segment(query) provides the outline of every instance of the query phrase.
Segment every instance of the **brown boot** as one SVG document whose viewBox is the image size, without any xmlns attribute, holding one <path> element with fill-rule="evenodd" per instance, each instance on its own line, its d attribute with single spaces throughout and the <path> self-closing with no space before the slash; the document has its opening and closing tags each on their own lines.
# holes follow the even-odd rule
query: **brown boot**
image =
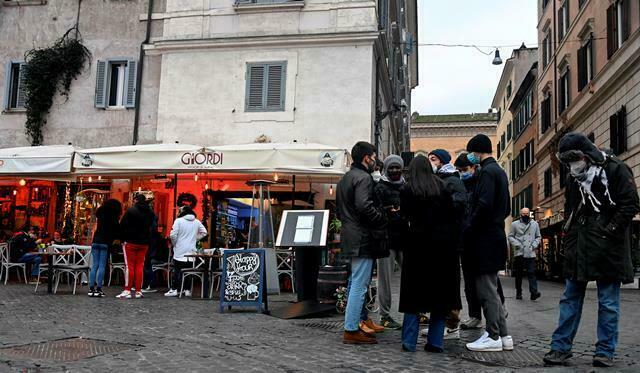
<svg viewBox="0 0 640 373">
<path fill-rule="evenodd" d="M 375 336 L 367 334 L 361 330 L 353 331 L 346 331 L 345 329 L 343 337 L 343 344 L 376 344 L 378 343 Z"/>
<path fill-rule="evenodd" d="M 372 330 L 376 333 L 379 333 L 384 332 L 385 328 L 383 326 L 375 324 L 375 322 L 371 319 L 370 318 L 365 321 L 364 322 L 364 323 L 368 328 Z"/>
<path fill-rule="evenodd" d="M 375 334 L 375 330 L 367 326 L 367 324 L 363 321 L 362 320 L 359 324 L 359 329 L 365 333 L 366 334 L 371 335 Z"/>
</svg>

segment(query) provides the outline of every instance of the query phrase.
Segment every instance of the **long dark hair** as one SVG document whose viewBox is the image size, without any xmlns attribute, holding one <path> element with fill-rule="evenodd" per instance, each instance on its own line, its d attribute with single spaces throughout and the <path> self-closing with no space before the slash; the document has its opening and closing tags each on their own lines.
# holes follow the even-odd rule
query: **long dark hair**
<svg viewBox="0 0 640 373">
<path fill-rule="evenodd" d="M 438 196 L 443 192 L 444 183 L 434 174 L 429 160 L 424 155 L 417 155 L 411 162 L 409 166 L 409 175 L 410 179 L 408 183 L 413 194 L 418 197 L 425 198 Z"/>
<path fill-rule="evenodd" d="M 114 217 L 112 218 L 118 219 L 122 213 L 122 205 L 118 200 L 114 199 L 108 199 L 103 203 L 102 208 L 103 206 L 105 213 L 110 217 Z"/>
</svg>

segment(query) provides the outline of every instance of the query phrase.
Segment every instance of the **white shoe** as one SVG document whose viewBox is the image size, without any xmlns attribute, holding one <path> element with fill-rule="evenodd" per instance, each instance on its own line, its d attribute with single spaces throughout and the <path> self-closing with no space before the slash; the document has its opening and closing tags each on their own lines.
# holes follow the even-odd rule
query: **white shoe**
<svg viewBox="0 0 640 373">
<path fill-rule="evenodd" d="M 147 287 L 142 289 L 142 293 L 153 293 L 158 291 L 155 289 L 149 288 L 151 287 Z"/>
<path fill-rule="evenodd" d="M 177 297 L 178 295 L 178 294 L 177 290 L 173 290 L 171 289 L 163 295 L 166 297 Z"/>
<path fill-rule="evenodd" d="M 123 291 L 123 292 L 116 296 L 116 298 L 121 299 L 131 299 L 131 292 L 126 290 Z"/>
<path fill-rule="evenodd" d="M 143 296 L 142 292 L 137 291 L 135 294 L 135 298 L 138 299 L 143 298 Z"/>
<path fill-rule="evenodd" d="M 459 328 L 453 329 L 445 328 L 444 336 L 444 340 L 449 340 L 460 339 L 460 330 Z"/>
<path fill-rule="evenodd" d="M 484 335 L 474 342 L 466 344 L 467 349 L 472 351 L 485 352 L 498 352 L 503 351 L 502 341 L 500 337 L 496 340 L 494 340 L 487 335 L 489 334 L 485 332 L 486 336 Z"/>
<path fill-rule="evenodd" d="M 482 320 L 475 318 L 469 318 L 461 323 L 460 327 L 462 328 L 460 329 L 479 329 L 483 327 L 483 323 Z"/>
<path fill-rule="evenodd" d="M 514 349 L 514 344 L 512 336 L 503 336 L 505 337 L 501 337 L 503 350 L 510 351 Z"/>
<path fill-rule="evenodd" d="M 183 294 L 184 294 L 185 297 L 191 297 L 192 295 L 191 291 L 189 290 L 185 290 Z"/>
<path fill-rule="evenodd" d="M 424 337 L 426 337 L 428 334 L 429 328 L 427 328 L 429 327 L 425 328 L 420 331 L 420 335 Z"/>
</svg>

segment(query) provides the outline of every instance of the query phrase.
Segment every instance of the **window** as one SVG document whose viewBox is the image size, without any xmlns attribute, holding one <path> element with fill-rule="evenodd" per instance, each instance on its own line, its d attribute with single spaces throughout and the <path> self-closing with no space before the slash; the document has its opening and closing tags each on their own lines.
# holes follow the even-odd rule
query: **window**
<svg viewBox="0 0 640 373">
<path fill-rule="evenodd" d="M 629 0 L 616 0 L 607 10 L 607 37 L 608 59 L 613 55 L 629 37 Z"/>
<path fill-rule="evenodd" d="M 543 38 L 542 49 L 542 56 L 543 68 L 544 68 L 549 64 L 552 54 L 552 45 L 551 36 L 550 32 L 547 32 L 544 39 Z"/>
<path fill-rule="evenodd" d="M 506 88 L 507 98 L 510 98 L 512 93 L 512 83 L 513 82 L 509 81 L 507 86 Z M 506 104 L 505 105 L 506 107 Z"/>
<path fill-rule="evenodd" d="M 95 98 L 95 107 L 100 108 L 135 108 L 135 101 L 137 78 L 137 62 L 132 59 L 117 59 L 115 60 L 99 60 L 97 63 L 97 68 Z"/>
<path fill-rule="evenodd" d="M 533 114 L 533 89 L 530 89 L 519 106 L 516 110 L 514 120 L 514 134 L 516 138 L 526 127 L 528 125 Z"/>
<path fill-rule="evenodd" d="M 499 141 L 498 144 L 496 146 L 497 154 L 497 158 L 500 158 L 501 154 L 501 144 Z"/>
<path fill-rule="evenodd" d="M 561 163 L 560 162 L 559 171 L 559 184 L 561 189 L 565 188 L 568 175 L 568 170 L 567 166 Z"/>
<path fill-rule="evenodd" d="M 530 208 L 532 207 L 532 198 L 533 188 L 532 184 L 530 184 L 514 197 L 512 199 L 512 216 L 514 217 L 519 216 L 521 209 L 525 207 Z"/>
<path fill-rule="evenodd" d="M 549 93 L 542 102 L 541 107 L 541 133 L 544 134 L 551 126 L 551 96 Z"/>
<path fill-rule="evenodd" d="M 236 5 L 255 4 L 277 4 L 291 2 L 304 2 L 301 0 L 236 0 Z"/>
<path fill-rule="evenodd" d="M 569 93 L 570 86 L 569 84 L 570 70 L 567 68 L 560 77 L 558 84 L 558 92 L 559 96 L 558 103 L 558 109 L 559 113 L 563 113 L 570 103 L 570 91 Z"/>
<path fill-rule="evenodd" d="M 512 122 L 510 121 L 507 126 L 507 142 L 512 140 Z"/>
<path fill-rule="evenodd" d="M 286 62 L 275 62 L 271 63 L 251 63 L 247 64 L 247 69 L 245 107 L 245 111 L 284 111 L 285 103 Z"/>
<path fill-rule="evenodd" d="M 566 0 L 562 6 L 558 10 L 558 41 L 562 40 L 567 33 L 570 25 L 569 12 L 569 0 Z"/>
<path fill-rule="evenodd" d="M 610 117 L 610 147 L 615 155 L 619 155 L 623 153 L 627 150 L 627 139 L 626 116 L 626 109 L 624 105 L 620 110 Z"/>
<path fill-rule="evenodd" d="M 552 170 L 553 169 L 549 168 L 544 172 L 544 197 L 546 198 L 551 196 L 552 192 Z"/>
<path fill-rule="evenodd" d="M 506 134 L 504 133 L 502 133 L 501 138 L 501 150 L 504 151 L 507 140 L 506 142 Z"/>
<path fill-rule="evenodd" d="M 10 62 L 6 64 L 5 83 L 4 104 L 3 108 L 5 111 L 18 110 L 24 109 L 25 103 L 24 78 L 24 72 L 25 64 L 21 62 Z"/>
<path fill-rule="evenodd" d="M 549 2 L 549 0 L 542 0 L 542 8 L 545 9 Z"/>
<path fill-rule="evenodd" d="M 586 2 L 586 0 L 579 0 L 578 2 L 580 10 L 582 7 Z"/>
<path fill-rule="evenodd" d="M 584 44 L 578 51 L 578 91 L 582 91 L 585 86 L 593 79 L 593 63 L 594 59 L 593 52 L 593 37 L 591 33 L 588 40 Z"/>
<path fill-rule="evenodd" d="M 378 26 L 380 30 L 383 30 L 387 28 L 388 20 L 388 0 L 378 0 L 378 22 L 379 22 Z"/>
</svg>

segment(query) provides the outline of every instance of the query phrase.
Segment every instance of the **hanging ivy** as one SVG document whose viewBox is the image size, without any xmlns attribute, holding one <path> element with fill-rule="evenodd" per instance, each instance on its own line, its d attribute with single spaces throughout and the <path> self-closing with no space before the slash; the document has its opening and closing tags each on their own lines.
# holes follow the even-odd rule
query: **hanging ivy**
<svg viewBox="0 0 640 373">
<path fill-rule="evenodd" d="M 43 138 L 43 129 L 47 122 L 47 117 L 57 91 L 68 99 L 71 84 L 81 72 L 86 62 L 91 60 L 91 53 L 82 43 L 76 26 L 70 29 L 50 47 L 39 49 L 33 49 L 25 53 L 24 82 L 26 100 L 25 105 L 27 117 L 25 131 L 33 146 L 41 145 Z M 74 36 L 70 36 L 71 31 L 75 31 Z"/>
</svg>

